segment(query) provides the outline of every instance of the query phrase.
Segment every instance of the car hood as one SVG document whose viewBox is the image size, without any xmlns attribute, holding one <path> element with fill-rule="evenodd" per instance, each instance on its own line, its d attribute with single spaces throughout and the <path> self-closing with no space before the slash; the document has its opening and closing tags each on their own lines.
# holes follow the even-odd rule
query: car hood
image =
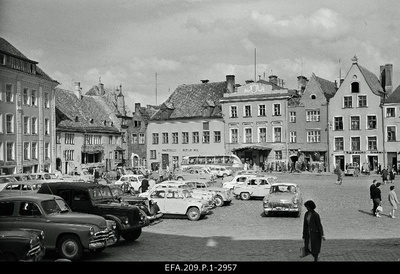
<svg viewBox="0 0 400 274">
<path fill-rule="evenodd" d="M 275 193 L 277 194 L 269 195 L 268 196 L 268 201 L 271 202 L 281 202 L 283 203 L 292 202 L 292 199 L 296 196 L 292 194 L 282 193 Z"/>
<path fill-rule="evenodd" d="M 103 217 L 96 215 L 83 213 L 75 212 L 70 212 L 66 213 L 62 213 L 50 214 L 51 218 L 52 221 L 58 223 L 64 223 L 83 224 L 95 225 L 99 227 L 103 228 L 107 227 L 107 223 L 105 219 Z"/>
</svg>

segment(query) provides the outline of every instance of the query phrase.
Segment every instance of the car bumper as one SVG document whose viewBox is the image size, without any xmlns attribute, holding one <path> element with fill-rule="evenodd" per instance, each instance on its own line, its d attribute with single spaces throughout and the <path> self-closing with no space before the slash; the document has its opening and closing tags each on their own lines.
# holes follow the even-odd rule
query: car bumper
<svg viewBox="0 0 400 274">
<path fill-rule="evenodd" d="M 281 207 L 264 207 L 264 211 L 265 213 L 272 212 L 299 212 L 300 210 L 299 208 L 295 208 Z"/>
<path fill-rule="evenodd" d="M 40 246 L 42 247 L 39 247 L 35 250 L 28 253 L 26 257 L 22 260 L 20 261 L 25 262 L 33 262 L 40 261 L 45 255 L 46 248 L 44 246 Z"/>
</svg>

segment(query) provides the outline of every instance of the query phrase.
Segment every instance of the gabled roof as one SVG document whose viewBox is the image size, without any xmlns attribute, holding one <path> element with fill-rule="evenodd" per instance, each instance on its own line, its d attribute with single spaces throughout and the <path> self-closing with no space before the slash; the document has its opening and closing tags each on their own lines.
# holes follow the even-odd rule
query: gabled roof
<svg viewBox="0 0 400 274">
<path fill-rule="evenodd" d="M 378 78 L 376 75 L 365 68 L 357 64 L 367 83 L 370 88 L 375 95 L 382 96 L 384 93 L 384 91 Z"/>
<path fill-rule="evenodd" d="M 120 131 L 116 128 L 111 126 L 112 121 L 109 117 L 105 108 L 94 98 L 90 96 L 84 96 L 80 99 L 75 95 L 73 91 L 63 90 L 65 89 L 55 88 L 55 102 L 56 110 L 58 113 L 58 117 L 62 117 L 60 122 L 59 120 L 57 126 L 58 129 L 73 130 L 80 132 L 102 132 L 117 133 Z M 104 123 L 106 120 L 106 126 Z"/>
<path fill-rule="evenodd" d="M 384 103 L 400 103 L 400 84 L 384 101 Z"/>
<path fill-rule="evenodd" d="M 216 117 L 221 118 L 222 116 L 219 100 L 223 97 L 223 95 L 226 90 L 226 81 L 222 82 L 213 82 L 194 84 L 186 85 L 186 84 L 178 86 L 175 90 L 163 105 L 168 108 L 171 112 L 169 119 L 203 117 L 204 104 L 210 106 L 215 105 L 214 109 L 211 114 L 211 117 Z M 162 120 L 161 115 L 162 109 L 159 109 L 151 118 L 151 120 Z"/>
<path fill-rule="evenodd" d="M 313 73 L 313 76 L 315 76 L 316 81 L 319 85 L 326 99 L 328 99 L 328 100 L 333 97 L 336 93 L 337 89 L 335 83 L 325 79 L 318 77 Z"/>
</svg>

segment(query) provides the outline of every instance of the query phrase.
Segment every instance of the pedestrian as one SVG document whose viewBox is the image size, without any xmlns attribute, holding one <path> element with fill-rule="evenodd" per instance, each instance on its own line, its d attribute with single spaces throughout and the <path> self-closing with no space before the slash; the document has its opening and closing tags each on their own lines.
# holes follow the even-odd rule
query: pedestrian
<svg viewBox="0 0 400 274">
<path fill-rule="evenodd" d="M 399 204 L 399 202 L 397 198 L 396 192 L 394 190 L 395 186 L 393 184 L 391 187 L 390 185 L 390 190 L 388 195 L 388 199 L 391 206 L 391 211 L 390 209 L 389 217 L 393 218 L 397 218 L 395 216 L 395 211 L 397 208 L 397 204 Z"/>
<path fill-rule="evenodd" d="M 388 183 L 388 177 L 389 173 L 388 172 L 388 168 L 384 168 L 382 171 L 381 175 L 382 179 L 382 183 L 384 184 Z"/>
<path fill-rule="evenodd" d="M 338 163 L 335 168 L 334 173 L 337 175 L 337 179 L 336 184 L 341 185 L 342 183 L 342 171 L 339 166 Z"/>
<path fill-rule="evenodd" d="M 374 205 L 373 198 L 373 193 L 374 189 L 376 186 L 377 181 L 378 180 L 374 179 L 370 187 L 370 198 L 372 202 L 373 206 Z M 371 210 L 372 214 L 374 211 L 374 206 Z"/>
<path fill-rule="evenodd" d="M 393 182 L 395 179 L 395 172 L 393 168 L 392 167 L 389 173 L 389 177 L 390 183 L 394 183 Z"/>
<path fill-rule="evenodd" d="M 147 176 L 146 176 L 142 179 L 141 184 L 141 193 L 143 193 L 147 191 L 149 187 L 149 182 Z"/>
<path fill-rule="evenodd" d="M 381 217 L 378 211 L 377 210 L 378 206 L 382 205 L 381 204 L 381 192 L 380 187 L 381 183 L 378 182 L 373 190 L 372 196 L 373 198 L 373 215 L 377 217 Z"/>
<path fill-rule="evenodd" d="M 322 240 L 325 240 L 323 228 L 319 214 L 315 211 L 316 205 L 312 200 L 307 200 L 304 204 L 307 210 L 304 216 L 303 229 L 303 234 L 302 238 L 304 239 L 304 244 L 308 253 L 310 253 L 314 258 L 314 262 L 317 262 L 319 259 L 319 255 L 321 248 Z"/>
</svg>

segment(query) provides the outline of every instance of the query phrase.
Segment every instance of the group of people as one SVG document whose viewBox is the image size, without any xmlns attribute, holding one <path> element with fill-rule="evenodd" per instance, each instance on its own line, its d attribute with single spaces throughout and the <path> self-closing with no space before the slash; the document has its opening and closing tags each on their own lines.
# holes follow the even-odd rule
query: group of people
<svg viewBox="0 0 400 274">
<path fill-rule="evenodd" d="M 381 188 L 380 190 L 381 183 L 374 179 L 370 187 L 370 197 L 372 201 L 373 205 L 373 207 L 371 211 L 373 215 L 377 217 L 381 217 L 381 211 L 378 210 L 379 207 L 382 206 L 382 201 Z M 396 194 L 394 185 L 390 185 L 390 190 L 388 194 L 388 199 L 390 206 L 390 208 L 389 217 L 394 218 L 396 218 L 395 213 L 397 209 L 397 205 L 399 204 L 399 201 Z"/>
</svg>

